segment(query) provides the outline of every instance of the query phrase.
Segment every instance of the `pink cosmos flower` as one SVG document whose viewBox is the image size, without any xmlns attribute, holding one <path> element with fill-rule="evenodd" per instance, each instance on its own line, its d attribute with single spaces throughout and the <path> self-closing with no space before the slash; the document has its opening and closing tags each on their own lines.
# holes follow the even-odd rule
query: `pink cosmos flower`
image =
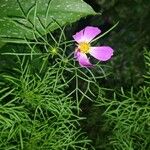
<svg viewBox="0 0 150 150">
<path fill-rule="evenodd" d="M 91 43 L 94 38 L 99 34 L 101 33 L 101 30 L 99 28 L 90 26 L 88 26 L 74 35 L 73 36 L 74 40 L 78 43 L 76 48 L 75 51 L 74 55 L 77 60 L 79 63 L 81 67 L 91 67 L 92 65 L 89 60 L 89 59 L 86 54 L 88 53 L 94 57 L 95 58 L 101 61 L 106 61 L 110 59 L 112 57 L 113 53 L 113 49 L 111 47 L 107 46 L 101 46 L 95 47 L 91 46 Z"/>
</svg>

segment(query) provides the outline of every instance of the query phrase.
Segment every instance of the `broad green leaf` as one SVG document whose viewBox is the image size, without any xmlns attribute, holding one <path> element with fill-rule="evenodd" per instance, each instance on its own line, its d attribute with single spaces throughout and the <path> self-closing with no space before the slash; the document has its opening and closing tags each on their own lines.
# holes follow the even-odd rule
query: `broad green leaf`
<svg viewBox="0 0 150 150">
<path fill-rule="evenodd" d="M 26 38 L 31 39 L 35 39 L 33 38 L 41 36 L 58 28 L 60 24 L 61 27 L 62 26 L 66 24 L 69 24 L 78 20 L 82 17 L 84 17 L 88 15 L 92 15 L 96 14 L 92 8 L 87 4 L 81 0 L 0 0 L 0 38 L 11 38 L 18 39 L 16 38 L 22 39 Z"/>
</svg>

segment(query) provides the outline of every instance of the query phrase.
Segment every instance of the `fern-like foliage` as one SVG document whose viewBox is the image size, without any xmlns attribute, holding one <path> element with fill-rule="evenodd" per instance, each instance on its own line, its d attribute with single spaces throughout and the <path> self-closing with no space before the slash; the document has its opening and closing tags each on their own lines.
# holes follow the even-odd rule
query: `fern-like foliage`
<svg viewBox="0 0 150 150">
<path fill-rule="evenodd" d="M 44 73 L 37 72 L 29 56 L 17 56 L 17 69 L 16 67 L 12 69 L 14 75 L 7 73 L 1 73 L 0 106 L 0 149 L 15 149 L 44 150 L 42 149 L 61 150 L 80 149 L 85 150 L 89 144 L 90 140 L 85 137 L 78 126 L 79 122 L 82 118 L 78 117 L 75 112 L 77 112 L 77 106 L 70 96 L 66 95 L 65 90 L 67 86 L 63 83 L 62 79 L 58 77 L 58 70 L 50 67 L 47 68 Z M 36 57 L 36 61 L 38 60 Z"/>
<path fill-rule="evenodd" d="M 150 149 L 150 95 L 150 88 L 149 86 L 150 72 L 149 68 L 150 64 L 150 55 L 149 51 L 145 50 L 145 55 L 146 75 L 144 75 L 145 81 L 147 84 L 138 88 L 134 89 L 136 88 L 131 87 L 130 91 L 124 90 L 122 87 L 120 91 L 117 91 L 100 88 L 99 93 L 98 102 L 97 106 L 104 110 L 103 115 L 105 119 L 105 123 L 103 124 L 106 130 L 113 135 L 109 134 L 108 141 L 110 142 L 105 142 L 110 146 L 107 146 L 116 150 L 145 150 Z"/>
<path fill-rule="evenodd" d="M 149 52 L 146 48 L 145 50 L 145 54 L 144 52 L 145 59 L 146 71 L 147 72 L 145 76 L 144 74 L 145 82 L 148 84 L 150 84 L 150 50 Z"/>
</svg>

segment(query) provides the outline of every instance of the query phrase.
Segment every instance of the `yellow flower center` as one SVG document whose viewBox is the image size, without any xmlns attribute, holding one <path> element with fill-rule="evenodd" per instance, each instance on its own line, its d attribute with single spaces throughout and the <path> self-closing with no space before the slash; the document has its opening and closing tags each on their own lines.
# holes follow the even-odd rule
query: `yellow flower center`
<svg viewBox="0 0 150 150">
<path fill-rule="evenodd" d="M 84 53 L 88 53 L 90 49 L 90 44 L 86 42 L 82 42 L 80 43 L 79 43 L 78 47 L 81 52 Z"/>
</svg>

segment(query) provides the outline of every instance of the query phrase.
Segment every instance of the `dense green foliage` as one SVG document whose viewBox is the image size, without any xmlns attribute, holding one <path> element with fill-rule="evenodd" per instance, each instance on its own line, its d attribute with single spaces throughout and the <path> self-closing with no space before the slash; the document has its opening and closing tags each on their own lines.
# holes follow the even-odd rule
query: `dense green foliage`
<svg viewBox="0 0 150 150">
<path fill-rule="evenodd" d="M 1 124 L 0 128 L 1 132 L 0 145 L 1 149 L 52 149 L 56 150 L 69 149 L 84 149 L 89 142 L 82 134 L 79 129 L 75 129 L 78 125 L 78 121 L 82 119 L 74 114 L 73 111 L 77 111 L 75 103 L 70 99 L 72 98 L 65 94 L 66 84 L 63 84 L 60 78 L 56 78 L 59 71 L 59 68 L 48 67 L 44 73 L 39 73 L 39 70 L 35 71 L 32 65 L 31 66 L 28 58 L 24 57 L 17 57 L 17 64 L 18 68 L 12 68 L 11 73 L 13 70 L 14 75 L 6 73 L 1 74 L 2 78 L 1 89 L 1 103 L 0 107 L 1 117 Z M 36 61 L 40 61 L 38 58 Z"/>
<path fill-rule="evenodd" d="M 150 3 L 145 0 L 128 0 L 125 2 L 117 0 L 85 0 L 85 3 L 81 0 L 67 0 L 63 1 L 59 0 L 33 0 L 33 6 L 29 1 L 21 0 L 11 0 L 7 6 L 8 0 L 2 0 L 0 8 L 7 7 L 9 11 L 1 10 L 2 15 L 0 29 L 0 37 L 2 38 L 0 42 L 0 143 L 0 150 L 85 150 L 150 150 L 150 58 L 149 43 L 150 39 L 149 18 L 149 11 Z M 109 61 L 104 63 L 91 59 L 95 64 L 93 68 L 81 68 L 74 58 L 73 53 L 75 48 L 75 44 L 72 40 L 72 34 L 88 25 L 98 26 L 103 33 L 108 30 L 119 21 L 119 23 L 116 27 L 100 39 L 94 43 L 97 45 L 110 45 L 115 51 L 113 58 Z M 47 26 L 43 24 L 43 13 L 47 22 Z M 8 6 L 14 4 L 16 9 Z M 94 16 L 95 11 L 99 14 Z M 44 5 L 48 6 L 46 8 L 42 7 Z M 25 25 L 27 22 L 32 24 Z M 16 35 L 14 31 L 18 32 Z M 85 18 L 80 17 L 88 16 Z"/>
</svg>

